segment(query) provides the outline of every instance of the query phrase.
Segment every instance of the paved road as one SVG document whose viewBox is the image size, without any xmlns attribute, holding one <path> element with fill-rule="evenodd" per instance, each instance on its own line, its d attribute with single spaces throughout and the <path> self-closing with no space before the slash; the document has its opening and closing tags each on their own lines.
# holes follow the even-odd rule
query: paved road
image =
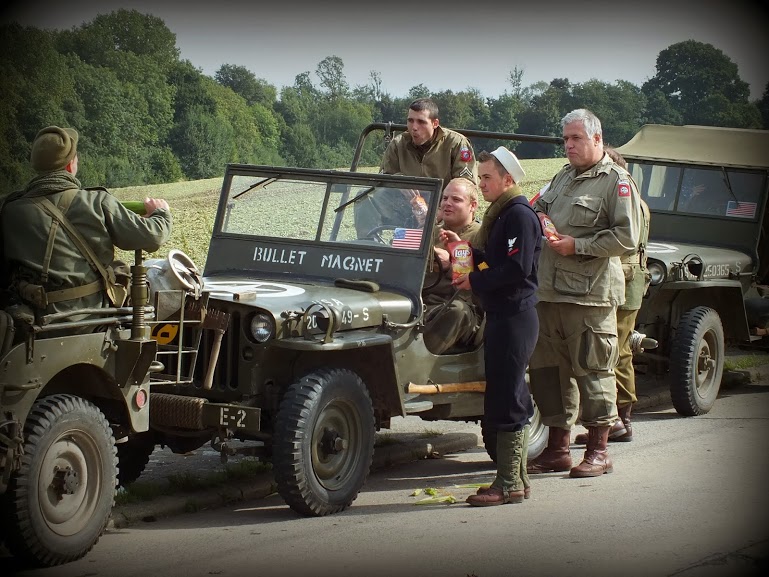
<svg viewBox="0 0 769 577">
<path fill-rule="evenodd" d="M 688 577 L 765 574 L 769 552 L 767 474 L 769 470 L 769 383 L 763 382 L 726 390 L 710 414 L 698 418 L 681 418 L 670 408 L 649 409 L 636 415 L 637 440 L 611 446 L 616 472 L 597 479 L 572 480 L 559 473 L 535 478 L 532 499 L 523 504 L 475 510 L 463 504 L 415 507 L 410 493 L 418 487 L 439 487 L 463 500 L 471 491 L 453 485 L 490 479 L 493 473 L 484 451 L 478 449 L 374 472 L 357 501 L 347 512 L 324 518 L 300 519 L 275 496 L 108 532 L 85 559 L 62 567 L 19 573 L 25 575 L 62 576 L 185 576 L 205 575 L 312 576 L 418 576 L 499 577 L 511 575 L 579 575 L 625 577 L 640 575 L 672 575 Z M 579 458 L 581 449 L 574 447 L 573 458 Z"/>
</svg>

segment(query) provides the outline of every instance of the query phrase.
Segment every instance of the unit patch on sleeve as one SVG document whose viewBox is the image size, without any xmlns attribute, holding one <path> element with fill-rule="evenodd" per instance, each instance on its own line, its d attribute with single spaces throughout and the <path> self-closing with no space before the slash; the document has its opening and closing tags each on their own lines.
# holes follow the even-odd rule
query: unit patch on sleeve
<svg viewBox="0 0 769 577">
<path fill-rule="evenodd" d="M 629 181 L 625 179 L 619 179 L 617 185 L 618 197 L 631 197 L 631 189 Z"/>
<path fill-rule="evenodd" d="M 472 159 L 472 154 L 469 148 L 467 147 L 462 147 L 460 150 L 460 159 L 464 162 L 470 162 Z"/>
</svg>

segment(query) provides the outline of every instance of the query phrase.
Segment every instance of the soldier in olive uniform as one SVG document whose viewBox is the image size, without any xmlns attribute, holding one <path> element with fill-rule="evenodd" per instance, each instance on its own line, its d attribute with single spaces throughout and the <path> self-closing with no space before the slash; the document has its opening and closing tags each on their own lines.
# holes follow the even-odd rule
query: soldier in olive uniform
<svg viewBox="0 0 769 577">
<path fill-rule="evenodd" d="M 613 468 L 606 449 L 609 431 L 617 419 L 615 367 L 619 356 L 616 309 L 625 302 L 625 281 L 619 257 L 637 250 L 641 226 L 640 196 L 630 175 L 604 153 L 600 121 L 592 112 L 578 108 L 562 118 L 564 146 L 569 162 L 553 179 L 550 186 L 534 204 L 535 210 L 549 217 L 558 232 L 549 238 L 541 254 L 539 269 L 539 305 L 540 335 L 530 366 L 531 389 L 544 422 L 550 429 L 547 448 L 539 457 L 529 462 L 529 474 L 569 470 L 572 477 L 600 476 Z M 579 417 L 588 430 L 588 441 L 583 461 L 573 469 L 569 449 L 571 428 L 578 418 L 577 404 L 581 408 Z"/>
<path fill-rule="evenodd" d="M 171 233 L 172 219 L 168 204 L 162 199 L 145 199 L 145 217 L 139 216 L 126 208 L 104 188 L 83 189 L 76 176 L 78 165 L 78 133 L 73 129 L 50 126 L 39 131 L 32 145 L 31 164 L 37 174 L 24 189 L 8 196 L 0 214 L 3 256 L 2 289 L 8 291 L 13 302 L 31 307 L 36 316 L 82 309 L 108 306 L 118 293 L 112 267 L 115 246 L 125 250 L 156 251 Z M 82 251 L 72 228 L 85 244 Z M 85 316 L 75 315 L 68 320 L 80 320 Z M 119 307 L 123 302 L 111 303 Z"/>
<path fill-rule="evenodd" d="M 480 224 L 474 220 L 478 204 L 478 190 L 476 185 L 468 179 L 455 178 L 448 183 L 443 191 L 441 203 L 442 227 L 435 227 L 433 242 L 434 246 L 435 260 L 430 266 L 441 269 L 434 272 L 439 275 L 437 283 L 422 291 L 423 300 L 426 307 L 425 318 L 424 340 L 426 348 L 434 354 L 442 354 L 456 346 L 469 346 L 481 321 L 481 312 L 473 301 L 471 291 L 456 289 L 452 286 L 452 270 L 448 252 L 439 241 L 440 230 L 449 230 L 455 232 L 460 239 L 473 243 Z M 434 282 L 429 274 L 425 284 Z"/>
<path fill-rule="evenodd" d="M 422 176 L 442 179 L 445 187 L 452 178 L 462 177 L 477 183 L 477 167 L 473 149 L 468 139 L 456 132 L 439 126 L 439 111 L 435 102 L 428 98 L 421 98 L 412 102 L 409 107 L 407 122 L 408 130 L 394 137 L 389 144 L 384 154 L 380 170 L 383 174 L 400 174 L 410 176 Z M 389 194 L 386 190 L 368 195 L 355 205 L 355 222 L 358 236 L 362 237 L 377 226 L 388 223 L 392 219 L 390 215 L 404 210 L 404 200 L 397 195 Z"/>
<path fill-rule="evenodd" d="M 631 340 L 637 315 L 650 281 L 650 274 L 646 267 L 646 248 L 648 241 L 650 222 L 650 211 L 644 200 L 640 199 L 642 218 L 642 226 L 638 249 L 629 255 L 621 257 L 621 261 L 625 280 L 625 302 L 617 308 L 617 318 L 618 341 L 620 349 L 619 358 L 615 371 L 617 386 L 617 407 L 619 418 L 611 428 L 609 434 L 609 441 L 632 441 L 633 433 L 630 416 L 633 403 L 637 402 Z M 606 147 L 606 152 L 620 167 L 627 169 L 627 164 L 624 158 L 612 148 Z M 575 437 L 575 444 L 586 444 L 588 436 L 584 432 Z"/>
</svg>

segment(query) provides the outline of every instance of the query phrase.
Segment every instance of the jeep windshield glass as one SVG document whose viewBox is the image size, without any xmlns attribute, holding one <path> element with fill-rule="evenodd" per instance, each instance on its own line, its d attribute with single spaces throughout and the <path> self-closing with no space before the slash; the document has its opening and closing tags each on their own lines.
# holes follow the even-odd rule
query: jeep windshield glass
<svg viewBox="0 0 769 577">
<path fill-rule="evenodd" d="M 679 166 L 634 162 L 630 162 L 628 168 L 638 186 L 642 196 L 652 210 L 675 212 L 684 214 L 705 215 L 730 219 L 756 219 L 761 203 L 761 194 L 766 186 L 766 178 L 763 173 L 710 167 Z"/>
<path fill-rule="evenodd" d="M 401 250 L 419 251 L 423 241 L 425 221 L 431 201 L 431 190 L 388 187 L 369 183 L 353 184 L 306 177 L 282 176 L 266 179 L 262 176 L 242 175 L 234 174 L 229 182 L 226 208 L 220 231 L 227 234 L 301 241 L 315 241 L 368 245 L 374 244 Z"/>
</svg>

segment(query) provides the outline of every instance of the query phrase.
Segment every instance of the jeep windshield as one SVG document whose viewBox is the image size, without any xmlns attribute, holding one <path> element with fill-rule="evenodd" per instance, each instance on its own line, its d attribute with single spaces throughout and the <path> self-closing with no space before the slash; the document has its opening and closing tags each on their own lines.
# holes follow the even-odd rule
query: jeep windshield
<svg viewBox="0 0 769 577">
<path fill-rule="evenodd" d="M 313 280 L 368 280 L 385 287 L 404 289 L 410 294 L 419 297 L 427 254 L 431 251 L 432 225 L 440 198 L 441 180 L 390 175 L 243 165 L 228 165 L 225 176 L 205 271 L 205 277 L 224 274 Z"/>
</svg>

